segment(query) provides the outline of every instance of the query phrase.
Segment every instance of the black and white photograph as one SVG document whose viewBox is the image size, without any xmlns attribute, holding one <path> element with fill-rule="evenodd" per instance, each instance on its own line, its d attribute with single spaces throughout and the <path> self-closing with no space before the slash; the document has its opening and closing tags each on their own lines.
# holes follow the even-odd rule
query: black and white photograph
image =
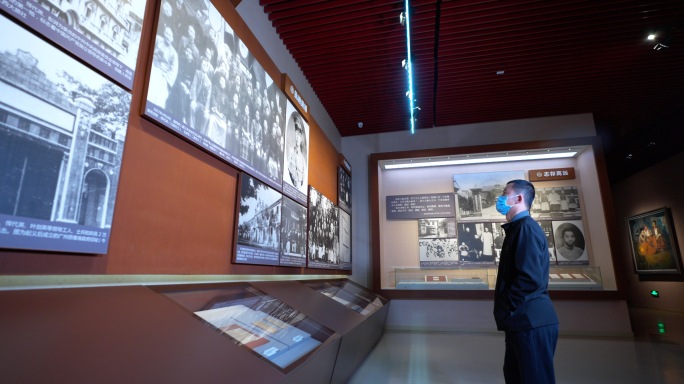
<svg viewBox="0 0 684 384">
<path fill-rule="evenodd" d="M 282 215 L 281 213 L 280 262 L 280 266 L 287 266 L 306 267 L 306 246 L 307 224 L 307 208 L 283 195 Z"/>
<path fill-rule="evenodd" d="M 552 221 L 537 221 L 544 233 L 546 237 L 549 251 L 549 255 L 550 265 L 552 266 L 556 265 L 557 261 L 555 249 L 555 243 L 554 232 L 553 228 Z"/>
<path fill-rule="evenodd" d="M 309 187 L 308 222 L 308 268 L 338 269 L 344 266 L 339 256 L 339 208 L 333 202 L 318 191 L 314 187 Z"/>
<path fill-rule="evenodd" d="M 495 243 L 495 234 L 500 228 L 499 223 L 483 222 L 476 223 L 474 222 L 459 223 L 457 227 L 458 248 L 459 258 L 462 264 L 467 265 L 495 264 L 497 253 Z"/>
<path fill-rule="evenodd" d="M 282 178 L 286 97 L 211 2 L 199 1 L 163 0 L 158 21 L 144 115 L 230 164 L 254 176 L 277 190 L 282 190 Z"/>
<path fill-rule="evenodd" d="M 418 219 L 418 238 L 453 238 L 457 237 L 456 222 L 455 218 L 432 218 L 428 219 Z"/>
<path fill-rule="evenodd" d="M 578 188 L 574 186 L 564 186 L 562 187 L 536 188 L 536 195 L 530 210 L 531 215 L 535 218 L 550 218 L 554 219 L 563 218 L 580 218 L 581 216 Z"/>
<path fill-rule="evenodd" d="M 340 269 L 348 270 L 352 270 L 352 253 L 351 230 L 351 217 L 346 211 L 339 209 L 339 257 Z"/>
<path fill-rule="evenodd" d="M 342 166 L 338 166 L 338 206 L 343 210 L 350 214 L 352 213 L 352 185 L 351 176 Z"/>
<path fill-rule="evenodd" d="M 570 220 L 566 221 L 552 221 L 557 262 L 558 265 L 589 265 L 589 260 L 584 232 L 583 225 L 581 220 Z"/>
<path fill-rule="evenodd" d="M 13 37 L 0 39 L 0 181 L 0 247 L 36 250 L 59 251 L 94 254 L 107 254 L 108 245 L 117 193 L 131 100 L 130 94 L 116 84 L 86 67 L 0 14 L 0 35 Z"/>
<path fill-rule="evenodd" d="M 456 196 L 457 210 L 457 219 L 462 220 L 472 220 L 476 221 L 489 220 L 501 220 L 502 216 L 496 209 L 496 200 L 500 196 L 508 181 L 525 178 L 525 171 L 512 171 L 490 172 L 481 173 L 459 174 L 453 175 L 453 182 L 454 192 Z"/>
<path fill-rule="evenodd" d="M 279 255 L 281 228 L 281 216 L 282 194 L 246 173 L 242 173 L 240 179 L 240 189 L 239 210 L 237 232 L 237 249 L 235 259 L 235 263 L 271 265 L 279 265 Z"/>
<path fill-rule="evenodd" d="M 288 99 L 286 112 L 287 122 L 285 137 L 285 144 L 283 178 L 283 193 L 289 196 L 303 204 L 306 204 L 306 197 L 308 182 L 309 133 L 309 125 Z"/>
<path fill-rule="evenodd" d="M 420 268 L 456 268 L 459 266 L 458 243 L 457 239 L 453 238 L 421 238 L 419 241 L 419 252 Z"/>
<path fill-rule="evenodd" d="M 61 1 L 39 0 L 5 0 L 0 2 L 0 8 L 19 21 L 80 59 L 126 89 L 131 90 L 132 88 L 141 36 L 146 0 L 117 0 Z"/>
</svg>

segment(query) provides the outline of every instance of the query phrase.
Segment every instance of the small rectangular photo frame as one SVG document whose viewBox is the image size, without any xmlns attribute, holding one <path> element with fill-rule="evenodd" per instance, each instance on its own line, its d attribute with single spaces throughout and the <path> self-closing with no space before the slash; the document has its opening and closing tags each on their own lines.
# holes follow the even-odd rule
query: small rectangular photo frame
<svg viewBox="0 0 684 384">
<path fill-rule="evenodd" d="M 632 258 L 634 262 L 635 272 L 639 274 L 681 274 L 681 260 L 676 241 L 676 236 L 669 207 L 654 210 L 626 218 L 628 227 L 630 239 Z"/>
</svg>

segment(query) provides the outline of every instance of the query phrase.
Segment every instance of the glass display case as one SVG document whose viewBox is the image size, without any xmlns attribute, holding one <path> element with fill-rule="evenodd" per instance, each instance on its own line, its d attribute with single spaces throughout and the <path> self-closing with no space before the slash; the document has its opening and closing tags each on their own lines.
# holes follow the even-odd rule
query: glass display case
<svg viewBox="0 0 684 384">
<path fill-rule="evenodd" d="M 488 270 L 483 268 L 475 269 L 432 269 L 410 268 L 395 268 L 395 279 L 396 289 L 413 290 L 485 290 L 489 288 Z"/>
<path fill-rule="evenodd" d="M 577 266 L 550 267 L 549 290 L 602 290 L 603 287 L 600 267 Z"/>
<path fill-rule="evenodd" d="M 241 284 L 235 286 L 213 289 L 165 293 L 164 294 L 193 312 L 197 316 L 237 343 L 249 349 L 254 353 L 283 369 L 288 367 L 313 351 L 335 333 L 312 320 L 304 314 L 281 301 L 247 284 Z"/>
<path fill-rule="evenodd" d="M 357 312 L 367 317 L 381 308 L 387 303 L 387 299 L 380 296 L 355 283 L 348 280 L 339 280 L 335 281 L 319 281 L 303 282 L 309 287 L 325 295 Z"/>
</svg>

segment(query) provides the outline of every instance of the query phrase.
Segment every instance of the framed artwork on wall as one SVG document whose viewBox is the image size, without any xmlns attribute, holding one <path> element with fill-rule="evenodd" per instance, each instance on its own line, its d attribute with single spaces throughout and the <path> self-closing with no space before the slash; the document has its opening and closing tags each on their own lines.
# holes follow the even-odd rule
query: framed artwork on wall
<svg viewBox="0 0 684 384">
<path fill-rule="evenodd" d="M 88 68 L 6 17 L 0 15 L 0 35 L 12 37 L 0 39 L 0 248 L 7 248 L 92 254 L 107 254 L 130 111 L 131 95 L 115 83 Z"/>
<path fill-rule="evenodd" d="M 636 274 L 681 274 L 681 261 L 676 242 L 676 238 L 669 208 L 661 208 L 656 210 L 650 211 L 627 218 L 632 254 Z"/>
</svg>

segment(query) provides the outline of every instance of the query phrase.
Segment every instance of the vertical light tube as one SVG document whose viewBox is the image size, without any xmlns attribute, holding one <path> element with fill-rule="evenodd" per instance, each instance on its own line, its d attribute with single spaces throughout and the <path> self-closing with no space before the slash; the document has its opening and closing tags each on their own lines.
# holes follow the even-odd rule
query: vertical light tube
<svg viewBox="0 0 684 384">
<path fill-rule="evenodd" d="M 414 93 L 413 89 L 412 68 L 412 57 L 411 53 L 410 32 L 410 19 L 409 0 L 405 0 L 405 8 L 406 28 L 407 50 L 407 70 L 408 74 L 409 90 L 410 122 L 410 131 L 412 135 L 415 131 L 414 104 Z"/>
</svg>

